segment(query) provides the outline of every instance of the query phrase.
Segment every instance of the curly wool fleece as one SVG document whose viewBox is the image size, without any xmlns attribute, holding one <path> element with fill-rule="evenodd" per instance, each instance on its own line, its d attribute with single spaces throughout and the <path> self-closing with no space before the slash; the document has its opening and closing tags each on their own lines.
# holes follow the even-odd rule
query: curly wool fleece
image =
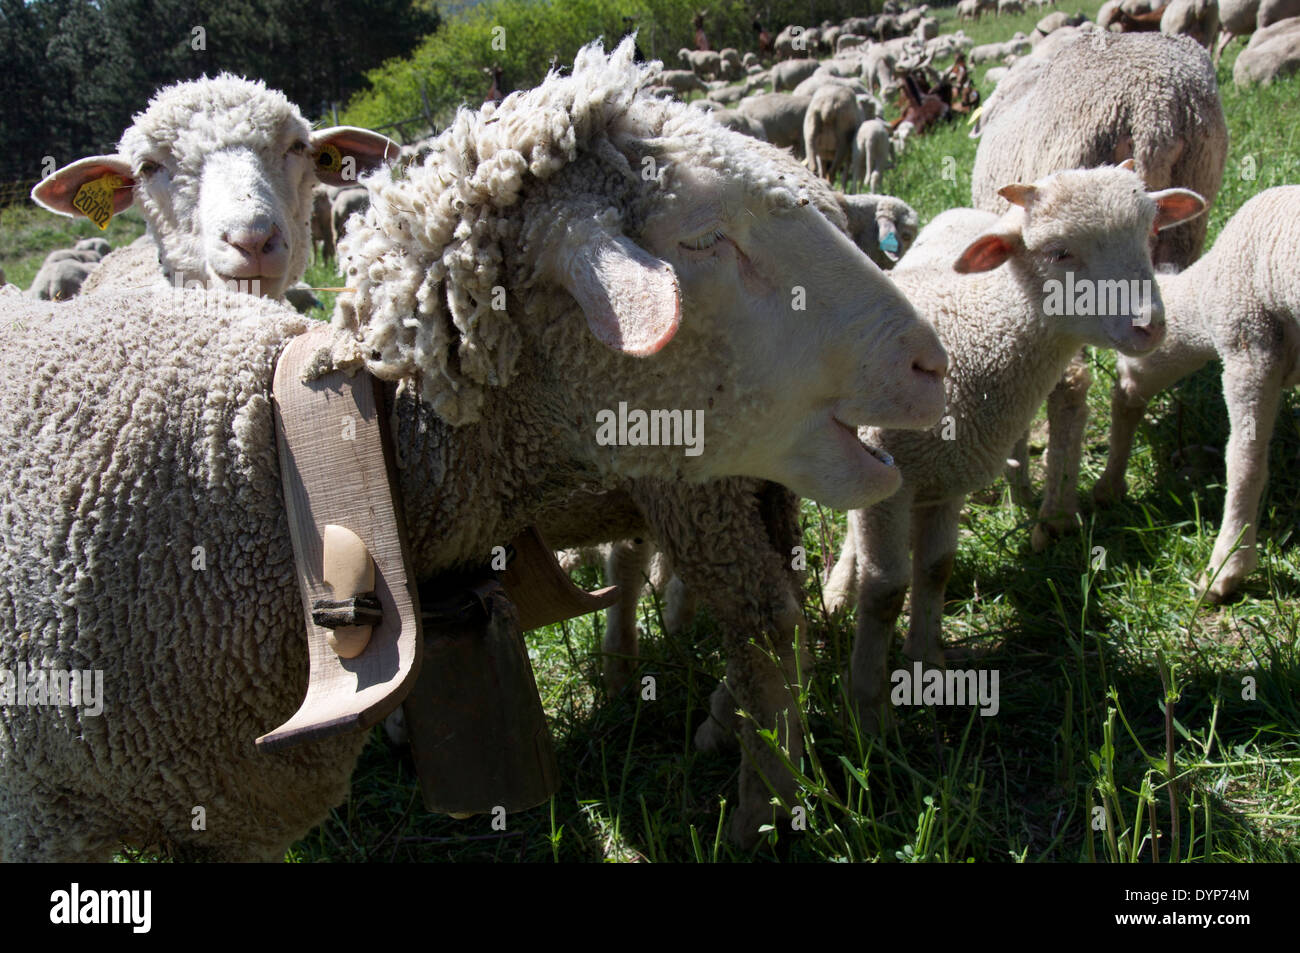
<svg viewBox="0 0 1300 953">
<path fill-rule="evenodd" d="M 551 320 L 577 306 L 534 291 L 541 249 L 564 239 L 566 226 L 580 210 L 595 213 L 633 237 L 649 204 L 672 201 L 674 155 L 690 154 L 691 162 L 744 175 L 773 206 L 786 207 L 809 200 L 842 230 L 846 218 L 825 186 L 810 175 L 791 174 L 787 156 L 756 140 L 742 152 L 718 140 L 725 132 L 712 118 L 681 103 L 660 101 L 640 93 L 659 63 L 636 64 L 631 37 L 607 57 L 598 41 L 578 52 L 571 77 L 552 75 L 535 89 L 512 93 L 501 104 L 460 110 L 451 126 L 437 138 L 423 164 L 403 171 L 383 169 L 364 181 L 371 194 L 371 208 L 340 243 L 338 252 L 355 293 L 340 296 L 334 323 L 357 337 L 356 347 L 335 349 L 336 362 L 345 368 L 362 362 L 381 379 L 420 378 L 421 395 L 446 422 L 456 425 L 478 421 L 484 406 L 484 387 L 505 387 L 512 380 L 523 342 L 517 320 Z M 540 183 L 548 185 L 521 203 L 520 196 Z"/>
</svg>

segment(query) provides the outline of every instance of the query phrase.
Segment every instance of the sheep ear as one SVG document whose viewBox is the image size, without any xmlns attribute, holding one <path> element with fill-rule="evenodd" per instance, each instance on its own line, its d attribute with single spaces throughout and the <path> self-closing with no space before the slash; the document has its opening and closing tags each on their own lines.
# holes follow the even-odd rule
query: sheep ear
<svg viewBox="0 0 1300 953">
<path fill-rule="evenodd" d="M 585 240 L 568 244 L 557 255 L 555 270 L 558 281 L 577 300 L 595 337 L 608 347 L 632 356 L 649 356 L 661 350 L 675 335 L 681 318 L 681 296 L 677 278 L 671 266 L 645 251 L 625 236 L 594 224 Z"/>
<path fill-rule="evenodd" d="M 385 162 L 396 161 L 400 154 L 400 147 L 387 137 L 369 130 L 346 126 L 339 126 L 315 131 L 311 136 L 311 147 L 314 154 L 317 178 L 324 184 L 334 186 L 356 184 L 360 175 L 373 170 Z"/>
<path fill-rule="evenodd" d="M 1037 189 L 1034 185 L 1012 184 L 999 189 L 998 194 L 1014 205 L 1027 208 L 1037 199 Z"/>
<path fill-rule="evenodd" d="M 1012 232 L 988 232 L 977 237 L 962 253 L 954 264 L 953 270 L 962 274 L 986 272 L 997 268 L 1023 246 L 1023 240 L 1019 231 Z"/>
<path fill-rule="evenodd" d="M 1129 157 L 1119 163 L 1118 167 L 1129 171 L 1136 172 L 1135 162 L 1133 158 Z"/>
<path fill-rule="evenodd" d="M 1198 194 L 1187 189 L 1173 188 L 1157 192 L 1148 193 L 1157 206 L 1157 213 L 1153 226 L 1153 234 L 1162 230 L 1190 219 L 1202 213 L 1206 207 L 1206 201 Z"/>
<path fill-rule="evenodd" d="M 31 198 L 40 206 L 55 213 L 74 217 L 79 214 L 91 215 L 74 205 L 81 188 L 108 175 L 116 175 L 121 180 L 111 192 L 111 214 L 119 214 L 134 203 L 134 180 L 129 162 L 119 155 L 102 155 L 80 159 L 52 173 L 33 188 Z"/>
<path fill-rule="evenodd" d="M 897 232 L 895 224 L 891 219 L 880 216 L 877 220 L 878 236 L 878 245 L 881 251 L 892 261 L 898 261 L 901 253 L 901 242 Z"/>
</svg>

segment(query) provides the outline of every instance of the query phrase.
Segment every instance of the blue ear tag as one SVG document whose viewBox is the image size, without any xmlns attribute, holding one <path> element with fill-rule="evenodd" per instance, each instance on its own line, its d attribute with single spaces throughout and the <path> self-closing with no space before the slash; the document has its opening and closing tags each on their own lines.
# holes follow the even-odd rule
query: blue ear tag
<svg viewBox="0 0 1300 953">
<path fill-rule="evenodd" d="M 879 240 L 879 246 L 883 251 L 897 255 L 900 249 L 900 243 L 896 232 L 891 232 Z"/>
</svg>

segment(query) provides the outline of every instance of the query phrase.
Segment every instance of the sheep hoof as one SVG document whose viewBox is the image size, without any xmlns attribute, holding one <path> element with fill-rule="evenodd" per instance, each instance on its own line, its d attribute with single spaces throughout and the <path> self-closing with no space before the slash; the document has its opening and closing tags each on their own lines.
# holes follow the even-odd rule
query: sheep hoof
<svg viewBox="0 0 1300 953">
<path fill-rule="evenodd" d="M 1126 493 L 1126 485 L 1124 479 L 1115 480 L 1109 479 L 1103 474 L 1093 488 L 1092 495 L 1095 502 L 1102 506 L 1109 506 L 1118 503 Z"/>
<path fill-rule="evenodd" d="M 1225 570 L 1220 572 L 1214 583 L 1210 586 L 1211 572 L 1203 573 L 1198 583 L 1198 592 L 1208 604 L 1223 605 L 1238 601 L 1242 598 L 1239 588 L 1244 577 L 1230 574 Z"/>
<path fill-rule="evenodd" d="M 612 698 L 621 693 L 632 678 L 637 662 L 631 658 L 607 656 L 604 668 L 604 682 L 607 695 Z"/>
</svg>

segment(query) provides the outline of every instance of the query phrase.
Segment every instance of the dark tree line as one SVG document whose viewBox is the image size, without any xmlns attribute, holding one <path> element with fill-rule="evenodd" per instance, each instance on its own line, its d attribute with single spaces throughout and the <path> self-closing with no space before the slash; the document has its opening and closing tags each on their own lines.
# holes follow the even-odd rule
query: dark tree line
<svg viewBox="0 0 1300 953">
<path fill-rule="evenodd" d="M 423 36 L 439 28 L 440 14 L 428 0 L 63 0 L 0 0 L 0 182 L 40 178 L 43 158 L 50 155 L 60 165 L 84 155 L 112 151 L 121 132 L 159 86 L 225 70 L 260 79 L 285 92 L 311 118 L 327 114 L 330 103 L 340 103 L 367 85 L 363 73 L 390 58 L 408 54 Z"/>
</svg>

